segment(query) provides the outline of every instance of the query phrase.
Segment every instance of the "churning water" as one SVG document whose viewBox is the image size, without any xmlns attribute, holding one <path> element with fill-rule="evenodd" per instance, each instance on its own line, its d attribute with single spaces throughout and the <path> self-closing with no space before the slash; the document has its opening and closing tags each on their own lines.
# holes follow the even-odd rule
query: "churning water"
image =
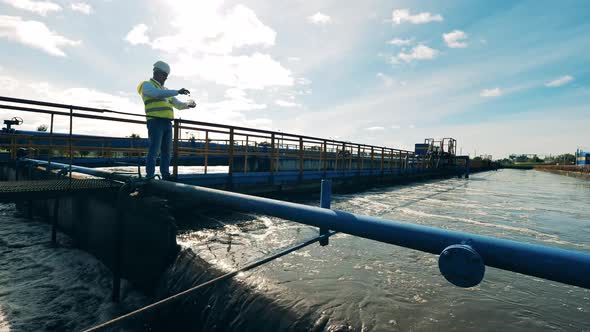
<svg viewBox="0 0 590 332">
<path fill-rule="evenodd" d="M 303 317 L 311 310 L 320 315 L 326 330 L 359 330 L 363 331 L 422 330 L 590 330 L 590 290 L 574 287 L 487 267 L 484 281 L 478 287 L 463 289 L 453 286 L 439 274 L 437 256 L 347 235 L 339 234 L 331 238 L 329 247 L 314 245 L 239 276 L 244 284 L 272 297 L 276 303 L 290 306 Z M 367 215 L 406 222 L 586 252 L 590 252 L 590 182 L 536 171 L 504 170 L 471 175 L 471 179 L 452 179 L 385 188 L 349 195 L 333 196 L 332 208 Z M 270 217 L 235 214 L 230 217 L 207 214 L 199 217 L 208 221 L 208 229 L 186 230 L 179 236 L 179 242 L 222 270 L 231 270 L 251 260 L 267 256 L 277 248 L 313 237 L 318 229 Z M 260 313 L 260 320 L 271 313 Z M 241 304 L 247 310 L 248 302 Z"/>
<path fill-rule="evenodd" d="M 232 313 L 218 319 L 208 311 L 195 313 L 197 326 L 184 326 L 181 330 L 299 330 L 306 325 L 328 331 L 360 331 L 531 330 L 590 331 L 590 290 L 566 285 L 487 267 L 484 281 L 476 288 L 462 289 L 449 284 L 438 272 L 437 256 L 343 234 L 331 237 L 329 246 L 313 245 L 236 277 L 234 281 L 242 290 L 232 293 L 221 287 L 201 295 L 210 310 L 224 300 L 223 311 Z M 377 189 L 355 194 L 333 196 L 332 208 L 377 217 L 586 252 L 590 252 L 590 182 L 536 171 L 505 170 L 475 174 L 469 179 L 450 179 Z M 147 299 L 127 287 L 123 307 L 110 304 L 110 272 L 90 255 L 72 248 L 64 242 L 58 250 L 47 245 L 51 226 L 14 217 L 14 207 L 5 204 L 0 210 L 0 330 L 77 330 L 108 319 L 147 303 Z M 318 229 L 271 217 L 208 210 L 185 219 L 177 242 L 219 270 L 230 271 L 258 258 L 266 257 L 280 248 L 315 236 Z M 165 275 L 177 289 L 185 289 L 204 280 L 190 279 L 196 267 L 182 269 L 178 261 Z M 175 320 L 174 312 L 167 312 L 164 327 Z M 273 325 L 264 324 L 281 314 L 282 323 Z M 312 325 L 296 324 L 311 317 Z M 266 302 L 251 294 L 261 294 Z"/>
<path fill-rule="evenodd" d="M 147 298 L 127 284 L 123 284 L 122 290 L 125 301 L 118 306 L 111 302 L 112 273 L 104 265 L 91 255 L 83 251 L 73 248 L 70 240 L 61 233 L 58 238 L 59 244 L 56 248 L 50 244 L 51 226 L 40 221 L 30 221 L 15 215 L 16 211 L 13 204 L 0 204 L 0 331 L 79 331 L 115 316 L 120 315 L 149 303 Z"/>
</svg>

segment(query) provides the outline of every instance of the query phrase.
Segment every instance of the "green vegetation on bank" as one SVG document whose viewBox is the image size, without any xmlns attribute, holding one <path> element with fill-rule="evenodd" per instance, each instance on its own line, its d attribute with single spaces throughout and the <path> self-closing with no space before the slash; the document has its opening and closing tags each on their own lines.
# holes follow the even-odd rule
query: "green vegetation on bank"
<svg viewBox="0 0 590 332">
<path fill-rule="evenodd" d="M 567 153 L 563 154 L 554 156 L 546 156 L 542 158 L 535 154 L 525 154 L 517 155 L 513 154 L 508 157 L 498 161 L 501 167 L 506 168 L 527 169 L 531 169 L 536 166 L 545 165 L 575 165 L 575 155 Z"/>
</svg>

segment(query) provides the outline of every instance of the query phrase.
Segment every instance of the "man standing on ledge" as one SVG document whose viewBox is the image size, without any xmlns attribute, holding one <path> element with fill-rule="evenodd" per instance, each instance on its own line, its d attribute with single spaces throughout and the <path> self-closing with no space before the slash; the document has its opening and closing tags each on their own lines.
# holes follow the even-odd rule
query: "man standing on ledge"
<svg viewBox="0 0 590 332">
<path fill-rule="evenodd" d="M 196 103 L 191 100 L 187 103 L 182 102 L 174 97 L 180 94 L 185 95 L 191 94 L 187 89 L 173 90 L 167 89 L 164 84 L 170 72 L 170 66 L 166 63 L 162 61 L 157 61 L 153 67 L 153 78 L 148 81 L 141 82 L 138 87 L 137 90 L 143 100 L 146 114 L 149 140 L 150 144 L 146 160 L 146 178 L 154 178 L 156 161 L 159 151 L 160 153 L 160 172 L 163 180 L 170 180 L 169 168 L 171 156 L 172 140 L 172 121 L 174 117 L 173 107 L 179 110 L 196 107 Z"/>
</svg>

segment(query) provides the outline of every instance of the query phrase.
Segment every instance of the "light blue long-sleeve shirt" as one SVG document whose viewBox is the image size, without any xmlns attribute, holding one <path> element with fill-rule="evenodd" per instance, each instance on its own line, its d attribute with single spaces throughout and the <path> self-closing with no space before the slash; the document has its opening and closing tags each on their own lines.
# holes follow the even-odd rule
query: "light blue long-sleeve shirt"
<svg viewBox="0 0 590 332">
<path fill-rule="evenodd" d="M 174 97 L 178 95 L 178 90 L 170 90 L 165 87 L 160 85 L 161 89 L 154 87 L 154 85 L 147 82 L 142 83 L 142 91 L 143 95 L 149 97 L 159 99 L 168 98 L 172 97 L 172 103 L 176 109 L 181 110 L 189 108 L 187 103 L 181 101 Z"/>
</svg>

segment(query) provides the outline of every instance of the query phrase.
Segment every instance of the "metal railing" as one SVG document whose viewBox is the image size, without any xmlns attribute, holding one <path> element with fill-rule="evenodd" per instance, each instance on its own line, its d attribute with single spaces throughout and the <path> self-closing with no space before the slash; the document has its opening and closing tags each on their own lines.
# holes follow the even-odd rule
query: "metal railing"
<svg viewBox="0 0 590 332">
<path fill-rule="evenodd" d="M 298 171 L 300 175 L 309 170 L 322 171 L 360 172 L 366 170 L 372 170 L 371 174 L 380 174 L 398 169 L 425 169 L 434 167 L 433 163 L 412 151 L 380 146 L 364 144 L 250 128 L 179 119 L 174 119 L 173 124 L 174 132 L 172 162 L 174 175 L 178 175 L 178 168 L 182 160 L 189 158 L 197 158 L 207 174 L 213 159 L 222 160 L 229 169 L 229 174 L 254 172 L 263 170 L 272 174 L 281 171 Z M 145 124 L 145 114 L 140 114 L 6 97 L 0 97 L 0 109 L 50 115 L 49 133 L 45 134 L 38 133 L 32 134 L 5 133 L 0 136 L 0 150 L 4 149 L 10 151 L 12 159 L 16 158 L 16 151 L 20 148 L 28 148 L 37 151 L 36 158 L 43 157 L 41 152 L 45 152 L 48 160 L 57 156 L 66 157 L 72 162 L 74 158 L 86 158 L 91 157 L 108 159 L 126 157 L 143 158 L 147 151 L 147 140 L 136 138 L 123 138 L 74 135 L 73 118 L 89 119 L 141 125 Z M 56 116 L 69 118 L 69 134 L 65 135 L 54 133 L 54 122 Z M 258 166 L 250 165 L 254 160 Z M 112 114 L 118 117 L 108 116 L 104 114 Z"/>
</svg>

